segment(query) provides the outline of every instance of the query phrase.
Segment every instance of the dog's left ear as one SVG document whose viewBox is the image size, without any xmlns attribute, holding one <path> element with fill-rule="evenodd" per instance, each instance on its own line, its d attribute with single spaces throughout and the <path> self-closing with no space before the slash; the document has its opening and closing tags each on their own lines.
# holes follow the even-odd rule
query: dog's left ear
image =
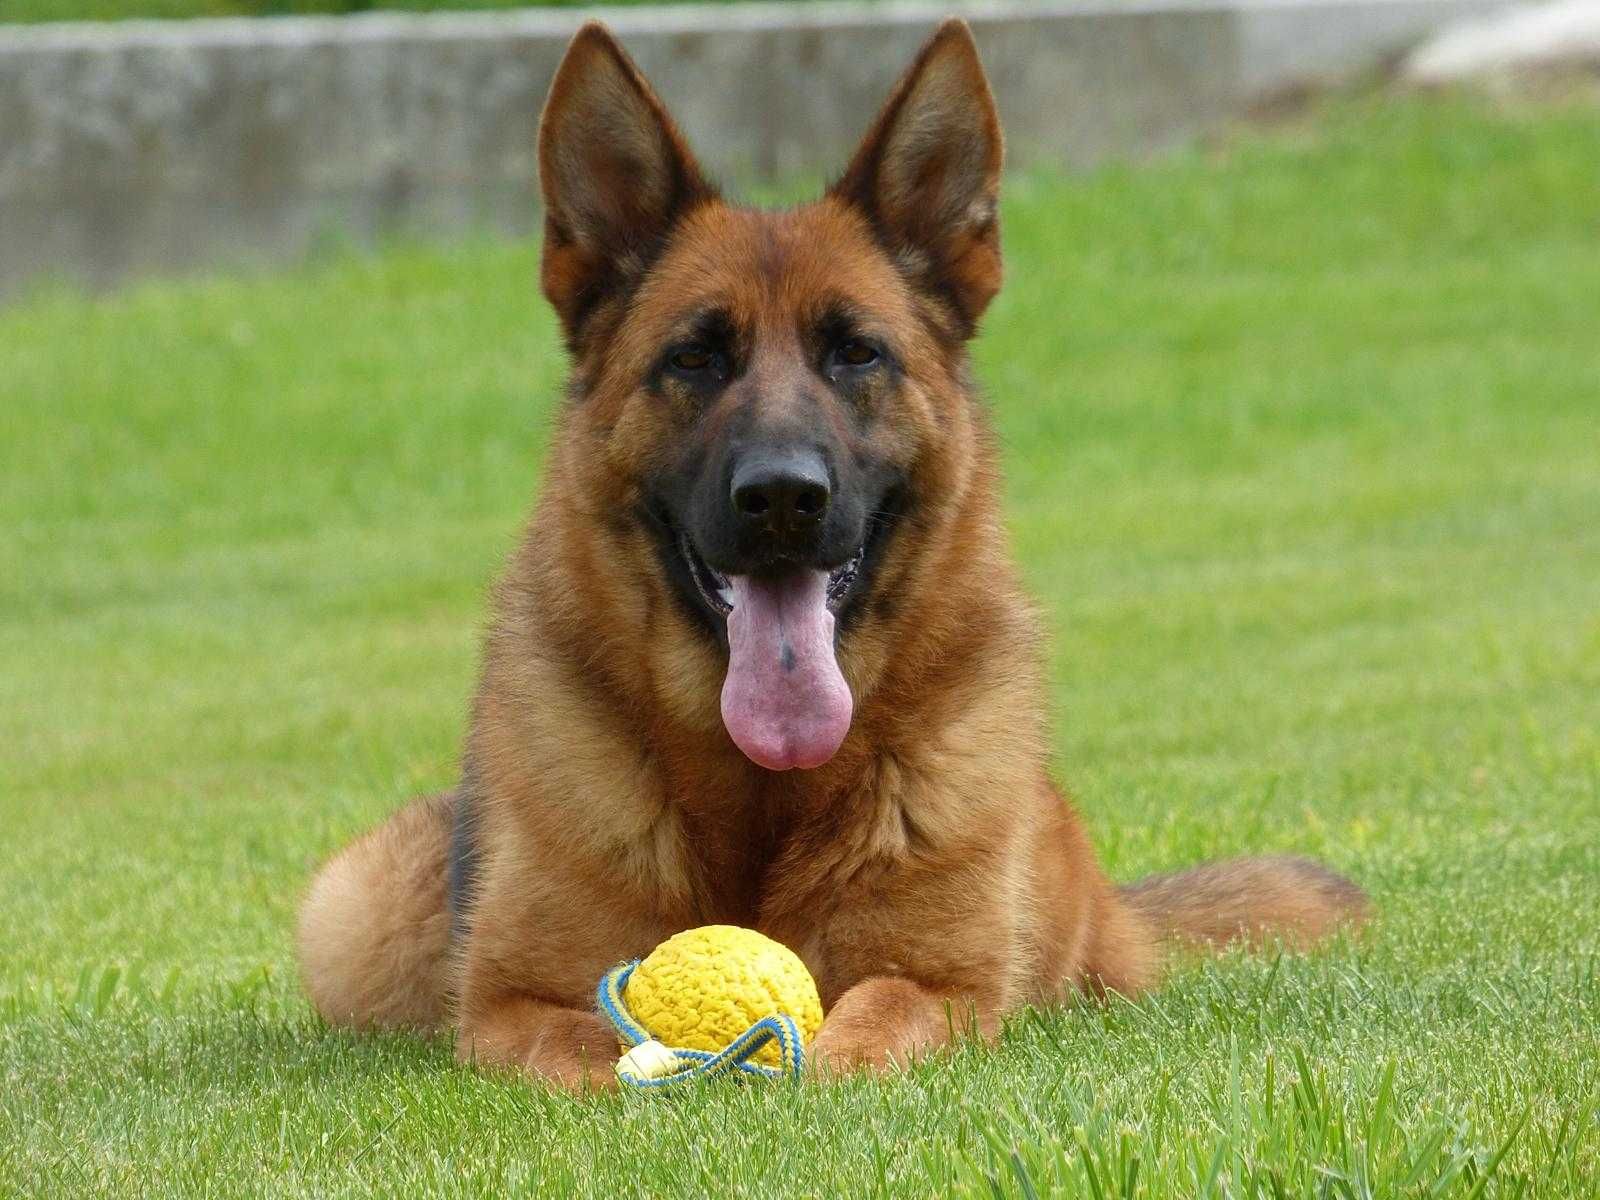
<svg viewBox="0 0 1600 1200">
<path fill-rule="evenodd" d="M 863 210 L 888 249 L 920 283 L 950 300 L 968 337 L 1000 286 L 1002 274 L 997 206 L 1004 144 L 995 103 L 969 27 L 958 18 L 941 24 L 897 85 L 832 194 Z"/>
</svg>

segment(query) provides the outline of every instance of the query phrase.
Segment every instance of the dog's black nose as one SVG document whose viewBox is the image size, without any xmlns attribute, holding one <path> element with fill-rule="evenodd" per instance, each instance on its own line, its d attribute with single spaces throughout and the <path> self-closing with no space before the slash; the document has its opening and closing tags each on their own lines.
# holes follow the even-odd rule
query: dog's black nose
<svg viewBox="0 0 1600 1200">
<path fill-rule="evenodd" d="M 823 457 L 816 449 L 799 447 L 749 452 L 738 462 L 733 473 L 730 491 L 732 507 L 737 521 L 750 533 L 764 533 L 784 537 L 807 534 L 819 529 L 832 501 L 829 474 Z"/>
</svg>

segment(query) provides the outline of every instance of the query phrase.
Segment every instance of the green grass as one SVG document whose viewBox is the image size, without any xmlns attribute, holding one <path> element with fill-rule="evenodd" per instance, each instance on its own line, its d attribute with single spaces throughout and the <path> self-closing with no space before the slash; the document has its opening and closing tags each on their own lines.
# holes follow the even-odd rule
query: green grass
<svg viewBox="0 0 1600 1200">
<path fill-rule="evenodd" d="M 318 858 L 415 791 L 451 783 L 489 583 L 533 492 L 562 366 L 529 244 L 396 249 L 373 260 L 337 259 L 279 278 L 150 286 L 110 300 L 43 295 L 0 316 L 0 738 L 8 770 L 0 791 L 0 1194 L 770 1194 L 1590 1196 L 1600 1173 L 1600 342 L 1595 109 L 1499 111 L 1438 102 L 1342 103 L 1308 121 L 1152 166 L 1013 182 L 1005 218 L 1011 279 L 975 352 L 1006 448 L 1014 542 L 1052 626 L 1055 758 L 1119 878 L 1237 851 L 1290 850 L 1322 856 L 1369 887 L 1382 916 L 1368 939 L 1309 956 L 1238 957 L 1184 967 L 1150 999 L 1019 1016 L 996 1049 L 968 1045 L 895 1078 L 776 1090 L 717 1088 L 691 1097 L 575 1099 L 456 1068 L 444 1043 L 348 1036 L 320 1026 L 297 991 L 288 935 L 298 891 Z"/>
<path fill-rule="evenodd" d="M 513 8 L 571 8 L 592 6 L 597 0 L 0 0 L 0 24 L 145 18 L 176 19 L 247 16 L 254 17 L 319 14 L 345 14 L 380 10 L 410 12 L 508 9 Z M 604 0 L 605 5 L 631 5 L 670 2 L 674 0 Z"/>
</svg>

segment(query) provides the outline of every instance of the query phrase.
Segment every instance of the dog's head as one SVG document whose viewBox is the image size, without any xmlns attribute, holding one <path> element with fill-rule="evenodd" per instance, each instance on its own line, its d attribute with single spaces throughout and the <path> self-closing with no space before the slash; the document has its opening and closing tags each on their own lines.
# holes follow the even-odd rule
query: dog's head
<svg viewBox="0 0 1600 1200">
<path fill-rule="evenodd" d="M 542 281 L 574 357 L 575 437 L 583 441 L 584 497 L 595 520 L 648 537 L 659 587 L 672 594 L 678 616 L 727 656 L 720 707 L 728 733 L 750 759 L 770 769 L 817 766 L 833 757 L 851 725 L 853 697 L 839 664 L 841 646 L 891 606 L 872 604 L 873 591 L 910 567 L 903 526 L 933 523 L 935 506 L 961 491 L 960 460 L 972 454 L 965 344 L 999 285 L 1001 272 L 996 204 L 1002 151 L 997 114 L 970 32 L 954 20 L 939 28 L 901 80 L 839 181 L 817 202 L 780 214 L 729 206 L 708 183 L 659 99 L 608 31 L 590 24 L 576 36 L 557 74 L 541 122 L 539 156 L 546 220 Z"/>
</svg>

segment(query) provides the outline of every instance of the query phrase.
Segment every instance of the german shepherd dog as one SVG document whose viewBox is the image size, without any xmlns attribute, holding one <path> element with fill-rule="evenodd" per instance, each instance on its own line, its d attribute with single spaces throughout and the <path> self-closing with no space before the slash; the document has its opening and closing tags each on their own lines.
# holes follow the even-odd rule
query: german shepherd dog
<svg viewBox="0 0 1600 1200">
<path fill-rule="evenodd" d="M 305 984 L 319 1013 L 340 1026 L 454 1027 L 462 1058 L 514 1067 L 566 1086 L 610 1084 L 618 1040 L 591 1003 L 599 976 L 683 928 L 714 922 L 753 926 L 794 948 L 815 976 L 828 1014 L 809 1056 L 824 1072 L 902 1063 L 968 1027 L 991 1035 L 1008 1009 L 1057 999 L 1069 988 L 1134 996 L 1154 983 L 1163 939 L 1318 938 L 1366 911 L 1360 890 L 1310 861 L 1270 857 L 1215 864 L 1118 888 L 1099 869 L 1076 813 L 1047 777 L 1041 631 L 1008 555 L 998 505 L 996 449 L 966 350 L 1002 278 L 997 206 L 1003 144 L 995 106 L 969 28 L 957 20 L 939 27 L 900 80 L 840 179 L 815 203 L 773 214 L 721 200 L 649 84 L 603 25 L 584 26 L 560 63 L 542 117 L 537 150 L 546 212 L 541 287 L 559 318 L 573 366 L 539 504 L 497 590 L 458 787 L 412 804 L 334 856 L 317 875 L 302 906 L 298 942 Z"/>
</svg>

